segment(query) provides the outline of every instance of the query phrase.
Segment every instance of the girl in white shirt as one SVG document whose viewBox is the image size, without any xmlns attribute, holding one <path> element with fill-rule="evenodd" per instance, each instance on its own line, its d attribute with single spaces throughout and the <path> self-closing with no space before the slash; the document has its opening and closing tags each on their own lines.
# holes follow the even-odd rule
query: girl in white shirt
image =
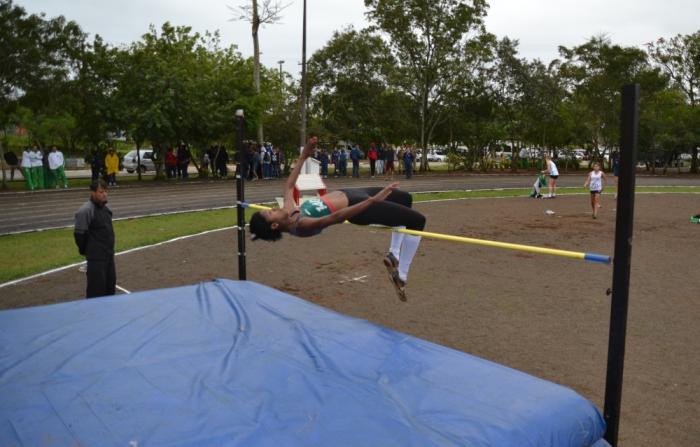
<svg viewBox="0 0 700 447">
<path fill-rule="evenodd" d="M 600 205 L 600 196 L 603 189 L 603 185 L 607 183 L 607 178 L 604 172 L 600 170 L 600 164 L 596 161 L 593 165 L 593 171 L 590 172 L 584 184 L 584 187 L 590 187 L 590 194 L 593 219 L 597 219 L 597 212 Z"/>
<path fill-rule="evenodd" d="M 545 156 L 546 165 L 545 170 L 542 171 L 543 174 L 547 174 L 549 177 L 549 185 L 548 183 L 549 193 L 546 198 L 556 198 L 556 183 L 559 176 L 559 172 L 556 165 L 549 154 Z"/>
</svg>

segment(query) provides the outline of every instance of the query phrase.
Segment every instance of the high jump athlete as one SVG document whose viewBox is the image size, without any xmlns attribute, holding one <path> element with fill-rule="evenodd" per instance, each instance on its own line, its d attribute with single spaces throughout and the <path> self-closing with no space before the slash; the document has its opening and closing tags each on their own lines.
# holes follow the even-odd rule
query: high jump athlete
<svg viewBox="0 0 700 447">
<path fill-rule="evenodd" d="M 308 237 L 318 235 L 327 227 L 347 220 L 354 224 L 361 225 L 377 224 L 395 228 L 404 228 L 423 231 L 426 220 L 423 215 L 412 208 L 412 196 L 407 192 L 398 190 L 398 183 L 393 183 L 383 188 L 377 187 L 343 189 L 330 192 L 318 198 L 305 201 L 301 206 L 297 207 L 293 197 L 294 188 L 302 166 L 307 158 L 313 154 L 317 141 L 313 136 L 304 148 L 285 185 L 283 193 L 284 201 L 283 207 L 254 213 L 249 222 L 253 240 L 260 239 L 271 241 L 279 240 L 284 232 L 299 237 Z M 421 237 L 392 231 L 390 248 L 383 260 L 401 301 L 406 301 L 405 290 L 409 268 L 420 243 Z"/>
</svg>

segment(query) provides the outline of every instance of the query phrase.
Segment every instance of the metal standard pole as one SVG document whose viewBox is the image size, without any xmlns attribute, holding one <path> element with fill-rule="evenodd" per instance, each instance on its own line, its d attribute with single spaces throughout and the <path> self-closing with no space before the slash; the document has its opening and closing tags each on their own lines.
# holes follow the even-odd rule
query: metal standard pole
<svg viewBox="0 0 700 447">
<path fill-rule="evenodd" d="M 247 164 L 244 163 L 243 133 L 244 129 L 244 111 L 240 108 L 236 113 L 237 130 L 236 135 L 236 171 L 235 176 L 236 180 L 237 200 L 237 224 L 239 280 L 246 280 L 245 226 L 245 208 L 243 207 L 244 199 L 244 177 L 245 175 L 243 167 Z"/>
<path fill-rule="evenodd" d="M 607 426 L 605 438 L 613 447 L 617 445 L 621 402 L 627 316 L 628 306 L 634 211 L 635 174 L 639 115 L 639 84 L 622 86 L 620 157 L 620 173 L 618 189 L 614 261 L 610 327 L 604 410 L 604 415 Z"/>
</svg>

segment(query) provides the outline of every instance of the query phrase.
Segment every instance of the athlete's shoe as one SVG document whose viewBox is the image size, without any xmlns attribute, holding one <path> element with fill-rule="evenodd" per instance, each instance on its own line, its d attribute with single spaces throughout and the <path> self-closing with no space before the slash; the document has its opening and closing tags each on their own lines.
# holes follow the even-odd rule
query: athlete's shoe
<svg viewBox="0 0 700 447">
<path fill-rule="evenodd" d="M 387 270 L 390 275 L 395 271 L 398 269 L 399 262 L 397 258 L 390 252 L 388 252 L 383 259 L 383 262 Z"/>
<path fill-rule="evenodd" d="M 405 290 L 406 282 L 402 280 L 399 276 L 398 271 L 394 270 L 390 275 L 390 277 L 398 295 L 399 299 L 402 301 L 407 301 Z"/>
</svg>

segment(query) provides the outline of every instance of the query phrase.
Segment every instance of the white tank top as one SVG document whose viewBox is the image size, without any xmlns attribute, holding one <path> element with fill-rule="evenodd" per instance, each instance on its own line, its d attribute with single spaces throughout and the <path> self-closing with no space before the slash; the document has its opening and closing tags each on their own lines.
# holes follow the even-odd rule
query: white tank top
<svg viewBox="0 0 700 447">
<path fill-rule="evenodd" d="M 590 174 L 590 191 L 602 191 L 602 171 L 598 171 L 598 173 L 594 172 L 593 170 Z"/>
<path fill-rule="evenodd" d="M 549 175 L 552 176 L 558 176 L 559 174 L 556 164 L 552 161 L 550 159 L 549 164 Z"/>
</svg>

